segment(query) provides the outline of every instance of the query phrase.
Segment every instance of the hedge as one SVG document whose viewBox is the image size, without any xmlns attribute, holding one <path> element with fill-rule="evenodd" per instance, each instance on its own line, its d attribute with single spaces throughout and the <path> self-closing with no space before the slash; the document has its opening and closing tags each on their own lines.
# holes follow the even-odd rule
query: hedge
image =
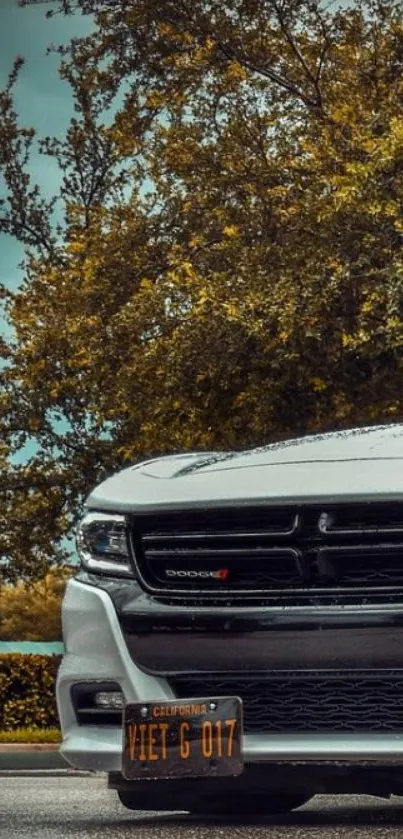
<svg viewBox="0 0 403 839">
<path fill-rule="evenodd" d="M 60 729 L 53 728 L 41 729 L 34 727 L 32 728 L 16 729 L 8 731 L 4 731 L 0 730 L 0 747 L 4 744 L 59 744 L 61 740 L 61 734 Z"/>
<path fill-rule="evenodd" d="M 24 728 L 46 729 L 51 728 L 57 728 L 59 724 L 55 696 L 55 682 L 61 656 L 49 656 L 14 654 L 0 654 L 0 729 L 7 731 Z"/>
</svg>

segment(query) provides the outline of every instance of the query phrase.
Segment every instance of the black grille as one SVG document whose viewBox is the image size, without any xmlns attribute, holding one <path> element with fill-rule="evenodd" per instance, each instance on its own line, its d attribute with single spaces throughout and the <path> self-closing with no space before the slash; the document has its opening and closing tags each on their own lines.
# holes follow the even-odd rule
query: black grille
<svg viewBox="0 0 403 839">
<path fill-rule="evenodd" d="M 358 505 L 291 507 L 268 507 L 208 510 L 151 515 L 136 518 L 133 523 L 133 542 L 138 572 L 146 587 L 156 592 L 189 595 L 196 592 L 223 595 L 299 592 L 349 592 L 358 590 L 403 589 L 403 504 L 370 503 Z"/>
<path fill-rule="evenodd" d="M 275 673 L 268 676 L 253 674 L 244 676 L 213 674 L 204 679 L 202 675 L 181 677 L 169 680 L 177 698 L 192 698 L 214 696 L 239 696 L 244 702 L 244 725 L 246 733 L 295 732 L 403 732 L 403 671 L 381 671 L 377 673 L 365 671 L 347 673 L 333 672 L 315 673 Z"/>
</svg>

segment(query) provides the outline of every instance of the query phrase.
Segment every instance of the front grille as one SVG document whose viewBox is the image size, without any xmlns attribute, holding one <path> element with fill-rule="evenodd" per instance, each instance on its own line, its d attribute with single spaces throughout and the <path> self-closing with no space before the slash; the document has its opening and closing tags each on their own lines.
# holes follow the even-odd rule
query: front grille
<svg viewBox="0 0 403 839">
<path fill-rule="evenodd" d="M 374 672 L 368 671 L 306 673 L 302 672 L 262 674 L 250 674 L 243 676 L 219 674 L 176 677 L 170 680 L 170 684 L 178 698 L 196 698 L 214 696 L 239 696 L 244 702 L 244 727 L 246 733 L 317 732 L 403 732 L 403 671 L 386 671 Z"/>
<path fill-rule="evenodd" d="M 294 507 L 274 507 L 266 506 L 179 512 L 135 517 L 132 528 L 133 545 L 138 574 L 146 588 L 156 593 L 181 594 L 189 598 L 196 593 L 222 596 L 293 593 L 305 594 L 386 590 L 395 591 L 403 589 L 403 503 L 368 503 L 353 505 Z"/>
</svg>

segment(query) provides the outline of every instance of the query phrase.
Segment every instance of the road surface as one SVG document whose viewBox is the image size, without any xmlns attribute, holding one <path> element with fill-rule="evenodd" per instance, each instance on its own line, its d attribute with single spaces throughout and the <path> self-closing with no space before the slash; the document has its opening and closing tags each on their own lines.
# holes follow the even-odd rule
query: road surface
<svg viewBox="0 0 403 839">
<path fill-rule="evenodd" d="M 78 777 L 25 777 L 16 775 L 0 778 L 0 839 L 103 839 L 179 839 L 345 839 L 400 839 L 403 835 L 403 799 L 395 798 L 390 802 L 362 796 L 317 796 L 302 809 L 286 816 L 269 819 L 265 822 L 228 821 L 196 818 L 185 814 L 129 813 L 118 803 L 115 793 L 106 789 L 106 782 L 104 776 Z"/>
</svg>

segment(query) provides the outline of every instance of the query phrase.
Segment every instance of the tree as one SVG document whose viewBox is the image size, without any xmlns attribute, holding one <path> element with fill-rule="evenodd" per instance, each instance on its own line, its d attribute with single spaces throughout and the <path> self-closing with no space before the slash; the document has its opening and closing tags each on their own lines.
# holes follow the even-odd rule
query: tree
<svg viewBox="0 0 403 839">
<path fill-rule="evenodd" d="M 25 582 L 21 581 L 15 585 L 6 585 L 2 587 L 0 594 L 0 641 L 56 641 L 62 639 L 61 616 L 61 603 L 67 581 L 71 575 L 71 571 L 64 569 L 54 569 L 43 578 L 35 582 Z"/>
<path fill-rule="evenodd" d="M 61 75 L 71 86 L 77 110 L 65 138 L 39 140 L 43 153 L 56 159 L 62 173 L 63 224 L 51 224 L 55 203 L 45 201 L 29 180 L 27 161 L 35 136 L 19 124 L 13 108 L 13 87 L 20 68 L 17 62 L 1 99 L 0 164 L 9 192 L 0 226 L 27 246 L 25 282 L 19 293 L 6 294 L 6 312 L 15 335 L 5 348 L 4 394 L 0 417 L 5 447 L 2 486 L 7 489 L 9 523 L 2 551 L 13 558 L 7 573 L 34 573 L 52 557 L 91 486 L 110 471 L 142 457 L 173 450 L 237 448 L 305 432 L 399 418 L 402 414 L 402 192 L 403 130 L 401 126 L 403 49 L 402 2 L 365 0 L 335 13 L 323 3 L 301 0 L 178 0 L 64 0 L 46 5 L 51 13 L 93 15 L 94 33 L 61 49 Z M 38 454 L 22 466 L 13 466 L 12 456 L 31 437 L 37 442 Z"/>
</svg>

